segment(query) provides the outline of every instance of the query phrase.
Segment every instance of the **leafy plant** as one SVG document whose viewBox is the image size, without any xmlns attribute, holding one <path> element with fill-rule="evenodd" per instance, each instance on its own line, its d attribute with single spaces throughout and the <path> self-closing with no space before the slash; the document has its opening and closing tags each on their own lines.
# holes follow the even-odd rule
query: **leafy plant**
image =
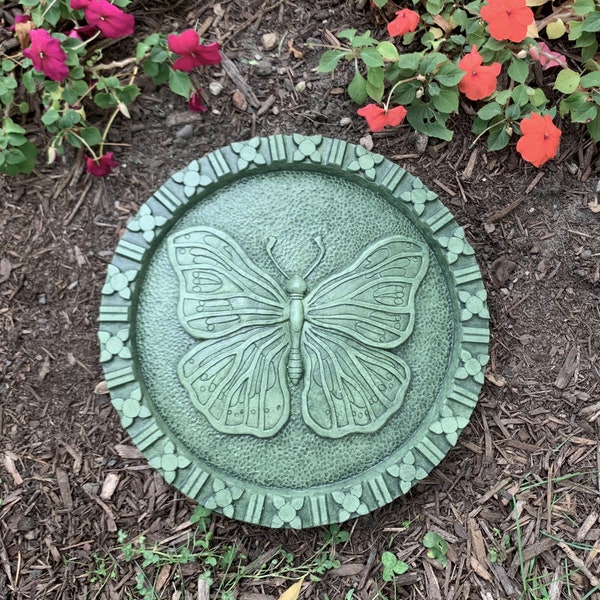
<svg viewBox="0 0 600 600">
<path fill-rule="evenodd" d="M 600 67 L 596 55 L 598 48 L 597 33 L 600 29 L 600 5 L 592 0 L 578 0 L 556 6 L 548 0 L 536 0 L 534 14 L 524 1 L 508 16 L 497 0 L 476 0 L 466 3 L 456 3 L 449 0 L 412 1 L 421 13 L 406 8 L 396 11 L 396 17 L 386 25 L 392 40 L 380 40 L 369 31 L 362 33 L 350 28 L 339 33 L 340 45 L 324 52 L 319 65 L 319 72 L 332 72 L 343 61 L 353 62 L 354 70 L 348 89 L 349 96 L 358 104 L 374 101 L 358 113 L 366 117 L 372 132 L 399 124 L 397 107 L 404 106 L 406 119 L 416 131 L 445 140 L 452 140 L 451 116 L 459 111 L 461 94 L 471 101 L 480 101 L 472 127 L 477 139 L 485 135 L 489 151 L 499 150 L 508 144 L 515 133 L 521 135 L 523 122 L 537 141 L 524 141 L 517 148 L 525 160 L 539 166 L 556 154 L 560 131 L 536 120 L 533 115 L 554 119 L 558 113 L 576 123 L 584 123 L 591 138 L 600 142 Z M 549 47 L 563 36 L 580 55 L 571 52 L 567 58 Z M 389 14 L 388 0 L 375 0 L 375 18 Z M 545 75 L 556 74 L 549 85 L 539 85 L 542 69 Z M 508 81 L 505 89 L 498 89 L 497 76 L 503 71 Z M 532 148 L 541 143 L 542 151 L 535 153 Z M 547 95 L 555 96 L 561 94 L 558 103 Z"/>
<path fill-rule="evenodd" d="M 0 172 L 10 175 L 32 172 L 40 149 L 28 138 L 27 126 L 37 121 L 50 136 L 46 149 L 48 162 L 52 163 L 63 153 L 67 145 L 84 150 L 87 155 L 86 167 L 89 173 L 100 176 L 107 175 L 116 164 L 112 152 L 106 152 L 109 131 L 118 117 L 130 118 L 129 107 L 139 95 L 138 76 L 144 72 L 157 85 L 165 84 L 175 93 L 189 100 L 190 109 L 200 111 L 207 110 L 190 73 L 198 66 L 215 64 L 221 61 L 217 44 L 201 44 L 195 31 L 188 30 L 179 35 L 151 34 L 136 45 L 134 55 L 112 60 L 107 51 L 106 40 L 123 38 L 134 34 L 134 18 L 123 10 L 131 0 L 95 0 L 92 8 L 89 0 L 21 0 L 20 7 L 23 12 L 16 15 L 13 24 L 2 29 L 2 37 L 7 40 L 0 49 Z M 94 119 L 98 111 L 107 115 L 102 123 Z"/>
<path fill-rule="evenodd" d="M 447 560 L 448 544 L 440 535 L 435 532 L 429 532 L 425 534 L 422 542 L 424 547 L 428 548 L 427 555 L 428 557 L 438 561 L 444 568 L 447 564 Z"/>
<path fill-rule="evenodd" d="M 383 567 L 382 577 L 384 581 L 389 582 L 393 580 L 396 575 L 400 575 L 407 572 L 409 568 L 408 564 L 399 560 L 392 552 L 386 551 L 382 554 L 381 560 Z"/>
</svg>

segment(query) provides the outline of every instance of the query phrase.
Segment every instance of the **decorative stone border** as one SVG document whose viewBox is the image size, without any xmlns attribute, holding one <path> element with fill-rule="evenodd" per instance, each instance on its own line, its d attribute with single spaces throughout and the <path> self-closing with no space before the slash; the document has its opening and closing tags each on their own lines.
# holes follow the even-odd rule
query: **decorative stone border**
<svg viewBox="0 0 600 600">
<path fill-rule="evenodd" d="M 346 142 L 317 136 L 295 136 L 278 135 L 236 143 L 208 154 L 172 176 L 141 208 L 118 245 L 103 288 L 99 318 L 101 359 L 114 406 L 135 444 L 167 481 L 198 502 L 229 517 L 272 527 L 310 527 L 354 518 L 382 506 L 405 493 L 437 465 L 456 442 L 477 403 L 486 365 L 489 333 L 485 290 L 473 251 L 452 215 L 422 182 L 383 157 Z M 230 180 L 240 173 L 269 168 L 276 170 L 300 168 L 314 169 L 340 176 L 349 173 L 375 187 L 399 207 L 409 209 L 428 236 L 438 259 L 444 262 L 450 283 L 456 290 L 453 300 L 454 329 L 454 372 L 447 372 L 445 395 L 414 435 L 387 460 L 368 469 L 359 481 L 305 490 L 266 489 L 246 484 L 207 468 L 174 438 L 152 409 L 152 403 L 145 395 L 133 348 L 136 293 L 144 278 L 144 264 L 173 222 L 177 221 L 189 203 L 197 202 L 221 181 Z"/>
</svg>

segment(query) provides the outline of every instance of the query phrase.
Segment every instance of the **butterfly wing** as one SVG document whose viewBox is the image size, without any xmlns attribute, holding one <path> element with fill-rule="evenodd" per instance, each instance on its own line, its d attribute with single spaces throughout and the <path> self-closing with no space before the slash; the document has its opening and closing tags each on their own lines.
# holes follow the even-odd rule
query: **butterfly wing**
<svg viewBox="0 0 600 600">
<path fill-rule="evenodd" d="M 368 246 L 351 265 L 325 279 L 305 299 L 305 317 L 308 322 L 331 332 L 337 332 L 369 346 L 391 349 L 401 344 L 411 335 L 414 325 L 416 292 L 427 271 L 429 257 L 426 245 L 398 236 L 390 236 Z"/>
<path fill-rule="evenodd" d="M 401 407 L 410 379 L 410 371 L 405 362 L 390 352 L 364 346 L 353 339 L 340 336 L 337 332 L 317 328 L 306 322 L 303 332 L 303 345 L 305 362 L 304 385 L 302 396 L 302 413 L 305 423 L 318 435 L 328 438 L 339 438 L 352 433 L 371 433 L 376 431 Z"/>
<path fill-rule="evenodd" d="M 290 412 L 290 395 L 286 380 L 287 354 L 289 350 L 289 341 L 286 330 L 279 325 L 247 328 L 221 339 L 202 341 L 185 354 L 178 365 L 178 375 L 196 409 L 200 411 L 217 431 L 229 434 L 250 434 L 261 438 L 270 437 L 276 434 L 288 420 Z"/>
<path fill-rule="evenodd" d="M 178 308 L 181 323 L 188 334 L 200 338 L 220 338 L 246 327 L 268 325 L 285 321 L 285 314 L 288 301 L 278 282 L 256 265 L 234 239 L 224 232 L 205 226 L 194 226 L 173 234 L 168 240 L 168 254 L 172 265 L 178 276 L 180 290 Z"/>
</svg>

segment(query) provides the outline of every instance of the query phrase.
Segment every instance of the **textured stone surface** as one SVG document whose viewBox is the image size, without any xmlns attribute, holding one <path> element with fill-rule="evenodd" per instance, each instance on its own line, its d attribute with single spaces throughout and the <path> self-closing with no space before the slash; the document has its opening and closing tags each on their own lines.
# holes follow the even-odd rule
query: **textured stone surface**
<svg viewBox="0 0 600 600">
<path fill-rule="evenodd" d="M 109 267 L 100 314 L 101 357 L 114 404 L 134 441 L 166 479 L 207 507 L 239 519 L 275 527 L 305 527 L 349 519 L 390 502 L 426 475 L 455 443 L 476 404 L 485 369 L 488 337 L 486 296 L 472 249 L 450 213 L 420 181 L 382 157 L 340 140 L 293 135 L 248 140 L 211 153 L 180 171 L 149 199 L 130 224 Z"/>
</svg>

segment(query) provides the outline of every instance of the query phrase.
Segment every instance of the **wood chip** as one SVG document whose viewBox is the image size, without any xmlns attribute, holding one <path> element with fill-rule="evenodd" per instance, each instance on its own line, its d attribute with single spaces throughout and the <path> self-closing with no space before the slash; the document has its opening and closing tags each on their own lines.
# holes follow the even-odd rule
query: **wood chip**
<svg viewBox="0 0 600 600">
<path fill-rule="evenodd" d="M 101 381 L 96 385 L 94 390 L 94 394 L 99 395 L 105 395 L 109 393 L 109 391 L 108 386 L 106 381 Z"/>
<path fill-rule="evenodd" d="M 124 445 L 115 445 L 114 449 L 121 458 L 128 459 L 144 459 L 143 454 L 136 448 L 132 446 Z"/>
<path fill-rule="evenodd" d="M 363 572 L 365 568 L 365 564 L 347 563 L 337 568 L 330 571 L 330 575 L 340 577 L 355 576 Z"/>
<path fill-rule="evenodd" d="M 68 476 L 64 470 L 57 468 L 55 473 L 60 493 L 63 506 L 65 509 L 69 510 L 73 508 L 73 503 L 69 481 Z"/>
<path fill-rule="evenodd" d="M 573 376 L 579 368 L 580 360 L 578 347 L 574 346 L 569 352 L 561 369 L 558 374 L 554 383 L 555 387 L 562 390 L 566 388 L 572 380 Z"/>
<path fill-rule="evenodd" d="M 18 486 L 23 484 L 23 480 L 18 471 L 16 467 L 15 462 L 19 458 L 15 454 L 9 451 L 6 451 L 4 457 L 4 466 L 8 473 L 12 476 L 14 484 Z"/>
<path fill-rule="evenodd" d="M 242 92 L 238 89 L 235 89 L 232 95 L 232 102 L 235 108 L 243 112 L 247 110 L 248 106 L 248 102 L 246 98 Z"/>
<path fill-rule="evenodd" d="M 158 574 L 154 583 L 154 587 L 157 592 L 160 592 L 165 585 L 168 581 L 170 577 L 171 573 L 171 565 L 165 563 L 161 568 Z"/>
<path fill-rule="evenodd" d="M 210 586 L 208 580 L 203 578 L 199 575 L 197 584 L 198 586 L 197 596 L 197 600 L 209 600 L 210 596 Z"/>
<path fill-rule="evenodd" d="M 598 520 L 599 515 L 595 512 L 591 512 L 588 516 L 577 532 L 576 536 L 576 540 L 581 542 L 581 541 L 585 540 L 587 535 L 592 528 Z"/>
<path fill-rule="evenodd" d="M 433 568 L 430 563 L 425 561 L 423 564 L 425 572 L 426 577 L 427 595 L 428 600 L 443 600 L 439 583 L 435 575 Z"/>
<path fill-rule="evenodd" d="M 103 483 L 101 492 L 99 497 L 103 500 L 110 500 L 116 489 L 120 480 L 120 476 L 115 473 L 108 473 Z"/>
</svg>

